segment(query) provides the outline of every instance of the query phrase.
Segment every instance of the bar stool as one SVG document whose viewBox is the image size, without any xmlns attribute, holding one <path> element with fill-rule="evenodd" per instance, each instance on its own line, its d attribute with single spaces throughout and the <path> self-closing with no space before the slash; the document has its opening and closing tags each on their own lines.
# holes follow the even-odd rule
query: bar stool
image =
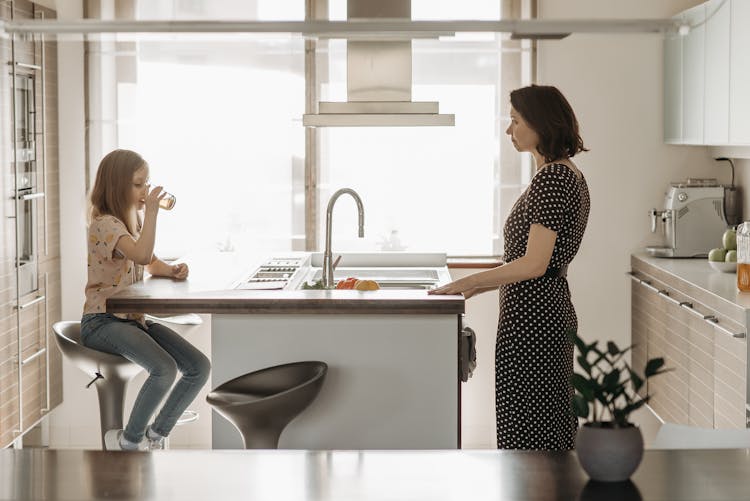
<svg viewBox="0 0 750 501">
<path fill-rule="evenodd" d="M 92 349 L 83 345 L 80 336 L 80 321 L 61 321 L 55 323 L 52 327 L 57 344 L 63 354 L 75 365 L 92 378 L 97 391 L 99 406 L 102 447 L 104 450 L 104 435 L 108 429 L 123 429 L 123 412 L 126 389 L 127 385 L 143 368 L 121 356 Z"/>
<path fill-rule="evenodd" d="M 301 413 L 317 396 L 323 384 L 328 368 L 326 363 L 318 361 L 305 361 L 274 366 L 240 376 L 222 384 L 208 394 L 206 400 L 217 412 L 233 424 L 241 435 L 246 449 L 277 449 L 280 435 L 289 422 Z"/>
</svg>

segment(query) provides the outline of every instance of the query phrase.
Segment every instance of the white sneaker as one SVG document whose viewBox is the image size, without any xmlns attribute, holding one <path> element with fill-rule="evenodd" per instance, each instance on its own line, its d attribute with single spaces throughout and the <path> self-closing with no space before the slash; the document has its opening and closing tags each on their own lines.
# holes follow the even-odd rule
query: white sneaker
<svg viewBox="0 0 750 501">
<path fill-rule="evenodd" d="M 149 425 L 145 434 L 144 435 L 148 445 L 148 450 L 162 450 L 166 448 L 166 438 L 154 432 Z"/>
<path fill-rule="evenodd" d="M 145 440 L 144 440 L 132 447 L 123 446 L 123 442 L 128 442 L 123 436 L 124 431 L 121 429 L 111 429 L 106 432 L 104 437 L 105 443 L 105 450 L 110 451 L 132 451 L 147 450 L 147 445 Z"/>
<path fill-rule="evenodd" d="M 123 450 L 120 444 L 120 437 L 122 436 L 123 430 L 121 429 L 111 429 L 106 432 L 104 436 L 105 450 L 110 451 L 116 451 Z"/>
<path fill-rule="evenodd" d="M 150 439 L 147 439 L 148 445 L 148 450 L 163 450 L 166 448 L 165 445 L 165 440 L 166 439 L 163 438 L 154 440 Z"/>
</svg>

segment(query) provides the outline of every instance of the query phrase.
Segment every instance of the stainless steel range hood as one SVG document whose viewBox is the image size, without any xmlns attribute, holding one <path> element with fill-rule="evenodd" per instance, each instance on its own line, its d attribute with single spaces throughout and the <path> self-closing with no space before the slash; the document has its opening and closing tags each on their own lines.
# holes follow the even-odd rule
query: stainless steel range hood
<svg viewBox="0 0 750 501">
<path fill-rule="evenodd" d="M 455 118 L 454 114 L 439 114 L 439 102 L 412 102 L 412 63 L 411 40 L 395 41 L 376 40 L 368 41 L 357 41 L 347 40 L 347 102 L 319 102 L 317 114 L 304 114 L 303 125 L 312 127 L 351 126 L 454 126 Z M 376 19 L 411 20 L 411 0 L 347 0 L 347 21 Z"/>
</svg>

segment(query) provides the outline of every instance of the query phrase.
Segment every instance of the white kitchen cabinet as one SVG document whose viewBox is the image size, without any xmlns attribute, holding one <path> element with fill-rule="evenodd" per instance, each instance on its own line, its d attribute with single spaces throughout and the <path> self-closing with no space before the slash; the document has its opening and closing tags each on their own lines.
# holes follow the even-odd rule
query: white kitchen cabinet
<svg viewBox="0 0 750 501">
<path fill-rule="evenodd" d="M 730 82 L 730 48 L 731 2 L 723 0 L 711 0 L 706 5 L 705 44 L 705 79 L 704 136 L 705 144 L 722 145 L 729 143 L 729 113 L 730 99 L 729 94 Z"/>
<path fill-rule="evenodd" d="M 734 0 L 729 2 L 731 6 L 731 41 L 730 58 L 729 141 L 731 145 L 750 145 L 750 28 L 750 0 Z"/>
<path fill-rule="evenodd" d="M 703 4 L 684 12 L 682 16 L 684 21 L 693 27 L 688 34 L 683 37 L 682 45 L 682 144 L 704 144 L 704 103 L 705 81 L 705 24 L 704 24 L 706 8 Z"/>
<path fill-rule="evenodd" d="M 664 42 L 664 142 L 674 144 L 682 144 L 682 38 L 679 34 L 666 35 Z"/>
<path fill-rule="evenodd" d="M 750 146 L 750 46 L 750 0 L 709 0 L 674 17 L 692 28 L 685 34 L 669 33 L 664 38 L 664 139 L 666 143 L 729 146 Z"/>
<path fill-rule="evenodd" d="M 631 322 L 633 349 L 631 357 L 634 369 L 642 371 L 647 359 L 663 356 L 670 371 L 648 380 L 649 407 L 662 421 L 706 428 L 738 429 L 747 427 L 746 405 L 748 401 L 748 355 L 747 334 L 750 323 L 750 299 L 736 293 L 735 275 L 715 272 L 706 273 L 704 261 L 663 259 L 632 255 Z"/>
</svg>

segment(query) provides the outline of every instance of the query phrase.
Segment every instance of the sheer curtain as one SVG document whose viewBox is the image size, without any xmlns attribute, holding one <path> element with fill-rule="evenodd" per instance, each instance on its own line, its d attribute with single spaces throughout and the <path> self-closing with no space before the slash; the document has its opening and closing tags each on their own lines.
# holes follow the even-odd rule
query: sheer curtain
<svg viewBox="0 0 750 501">
<path fill-rule="evenodd" d="M 304 240 L 304 196 L 317 190 L 317 220 L 322 227 L 328 196 L 346 185 L 358 191 L 364 200 L 366 215 L 366 239 L 356 239 L 356 212 L 351 201 L 342 198 L 336 209 L 334 238 L 336 249 L 395 249 L 445 251 L 453 255 L 497 254 L 502 250 L 501 229 L 504 213 L 528 180 L 528 172 L 518 154 L 509 154 L 505 135 L 508 90 L 529 80 L 521 74 L 521 56 L 530 52 L 499 34 L 460 34 L 454 39 L 413 41 L 413 101 L 439 101 L 441 113 L 456 113 L 456 127 L 374 128 L 319 128 L 318 186 L 305 186 L 304 169 L 305 136 L 301 121 L 305 99 L 304 39 L 291 36 L 232 35 L 178 35 L 89 43 L 90 167 L 93 172 L 101 156 L 114 147 L 136 149 L 150 162 L 152 182 L 162 184 L 179 199 L 174 210 L 160 215 L 157 253 L 168 258 L 201 247 L 268 249 L 269 253 L 293 249 L 293 242 Z M 246 2 L 194 0 L 105 2 L 89 0 L 89 15 L 100 18 L 304 20 L 305 1 L 258 0 Z M 474 0 L 465 2 L 412 0 L 412 19 L 495 19 L 518 14 L 522 0 Z M 317 57 L 327 59 L 319 93 L 322 101 L 346 100 L 346 42 L 334 39 Z M 329 0 L 329 19 L 346 19 L 346 0 Z M 318 248 L 322 247 L 322 228 L 318 228 Z"/>
</svg>

